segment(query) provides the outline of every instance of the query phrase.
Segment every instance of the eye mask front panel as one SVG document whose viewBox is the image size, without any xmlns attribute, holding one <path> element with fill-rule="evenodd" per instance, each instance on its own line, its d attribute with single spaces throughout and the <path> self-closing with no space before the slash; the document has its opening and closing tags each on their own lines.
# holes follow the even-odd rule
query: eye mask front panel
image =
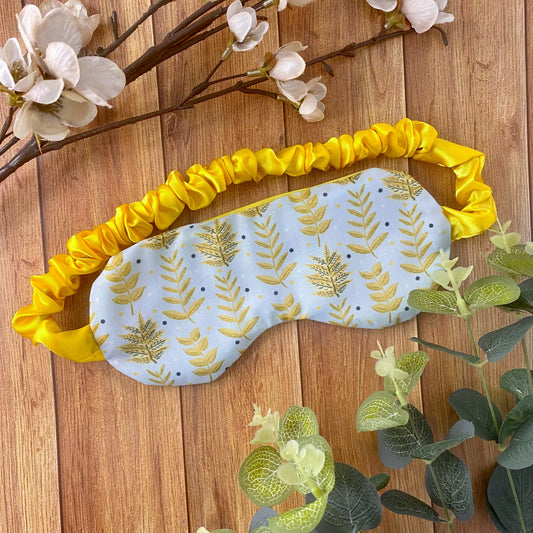
<svg viewBox="0 0 533 533">
<path fill-rule="evenodd" d="M 91 293 L 91 327 L 105 357 L 118 370 L 143 383 L 180 385 L 208 382 L 220 376 L 262 332 L 284 321 L 308 319 L 347 327 L 382 328 L 410 319 L 417 313 L 406 305 L 408 293 L 415 288 L 429 287 L 439 249 L 450 252 L 450 224 L 438 203 L 412 178 L 404 173 L 374 168 L 319 186 L 294 192 L 250 206 L 206 222 L 182 227 L 145 240 L 114 256 L 94 284 Z"/>
</svg>

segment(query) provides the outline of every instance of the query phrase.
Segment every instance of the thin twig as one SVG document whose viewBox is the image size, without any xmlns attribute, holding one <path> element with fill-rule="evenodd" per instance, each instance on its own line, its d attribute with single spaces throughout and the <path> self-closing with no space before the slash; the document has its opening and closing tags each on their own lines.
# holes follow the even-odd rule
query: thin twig
<svg viewBox="0 0 533 533">
<path fill-rule="evenodd" d="M 9 109 L 8 115 L 6 118 L 1 130 L 0 131 L 0 145 L 8 136 L 7 131 L 11 125 L 15 110 L 14 106 L 10 106 Z"/>
<path fill-rule="evenodd" d="M 186 18 L 164 38 L 169 38 L 182 30 L 190 24 L 195 20 L 209 11 L 226 0 L 211 0 L 210 2 L 206 2 L 203 6 Z"/>
<path fill-rule="evenodd" d="M 17 137 L 13 137 L 9 142 L 0 148 L 0 157 L 16 144 L 21 140 Z"/>
<path fill-rule="evenodd" d="M 238 91 L 245 94 L 255 94 L 269 97 L 278 101 L 279 97 L 278 93 L 273 92 L 259 89 L 251 89 L 246 87 L 238 89 L 240 90 Z"/>
<path fill-rule="evenodd" d="M 118 22 L 117 11 L 112 9 L 112 13 L 110 18 L 111 20 L 111 27 L 114 38 L 116 42 L 119 38 Z"/>
</svg>

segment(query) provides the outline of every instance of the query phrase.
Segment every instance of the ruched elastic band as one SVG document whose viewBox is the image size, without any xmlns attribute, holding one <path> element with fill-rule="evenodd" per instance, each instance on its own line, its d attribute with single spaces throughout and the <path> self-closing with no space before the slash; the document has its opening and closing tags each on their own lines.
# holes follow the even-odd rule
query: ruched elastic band
<svg viewBox="0 0 533 533">
<path fill-rule="evenodd" d="M 100 271 L 110 257 L 127 247 L 148 237 L 155 229 L 164 230 L 176 220 L 186 206 L 193 211 L 210 205 L 218 193 L 225 191 L 228 185 L 252 181 L 259 182 L 264 176 L 301 176 L 315 169 L 326 171 L 332 167 L 338 170 L 366 158 L 374 158 L 382 154 L 391 158 L 406 157 L 450 168 L 455 172 L 456 199 L 464 208 L 460 211 L 443 206 L 443 212 L 451 223 L 453 240 L 477 235 L 492 225 L 496 218 L 496 210 L 491 191 L 481 178 L 485 155 L 480 152 L 439 138 L 436 131 L 430 124 L 403 119 L 394 126 L 386 124 L 375 124 L 369 129 L 331 139 L 325 143 L 295 145 L 276 152 L 268 147 L 255 152 L 247 149 L 239 150 L 232 155 L 214 159 L 208 167 L 196 164 L 188 168 L 186 180 L 178 171 L 171 172 L 165 184 L 150 192 L 140 201 L 118 207 L 114 218 L 90 231 L 83 231 L 71 237 L 67 243 L 68 254 L 57 255 L 50 260 L 48 273 L 30 278 L 33 289 L 33 303 L 20 309 L 14 317 L 12 323 L 15 330 L 35 344 L 41 343 L 60 356 L 79 362 L 104 360 L 89 324 L 73 331 L 61 331 L 51 315 L 63 310 L 65 299 L 79 291 L 80 276 Z"/>
</svg>

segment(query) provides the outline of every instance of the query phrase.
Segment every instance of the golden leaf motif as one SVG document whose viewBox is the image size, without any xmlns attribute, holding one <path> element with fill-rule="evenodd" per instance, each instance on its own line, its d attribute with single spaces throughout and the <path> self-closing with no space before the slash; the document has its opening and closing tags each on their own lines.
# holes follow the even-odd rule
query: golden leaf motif
<svg viewBox="0 0 533 533">
<path fill-rule="evenodd" d="M 178 342 L 185 346 L 190 346 L 190 348 L 184 349 L 185 353 L 193 358 L 188 362 L 195 367 L 193 374 L 200 376 L 209 376 L 211 383 L 213 380 L 213 375 L 220 370 L 224 360 L 216 361 L 217 352 L 218 348 L 209 349 L 209 342 L 207 337 L 202 338 L 199 328 L 197 327 L 191 331 L 189 337 L 177 338 Z"/>
<path fill-rule="evenodd" d="M 226 221 L 220 222 L 220 219 L 215 219 L 212 225 L 201 225 L 202 233 L 196 233 L 195 235 L 201 238 L 203 242 L 198 243 L 194 245 L 197 251 L 207 259 L 201 263 L 216 267 L 227 266 L 234 260 L 239 251 L 239 245 L 236 239 L 236 233 L 232 233 L 232 226 Z"/>
<path fill-rule="evenodd" d="M 169 347 L 166 343 L 168 339 L 163 339 L 164 329 L 158 329 L 157 323 L 149 317 L 146 321 L 140 311 L 137 316 L 137 326 L 122 326 L 129 333 L 118 336 L 128 341 L 129 343 L 119 346 L 119 350 L 131 356 L 127 361 L 144 364 L 154 363 L 158 361 L 163 353 Z"/>
<path fill-rule="evenodd" d="M 278 312 L 278 318 L 283 321 L 301 320 L 307 318 L 307 314 L 303 315 L 300 315 L 301 309 L 301 305 L 299 302 L 295 302 L 293 294 L 289 294 L 284 300 L 282 304 L 271 304 L 274 309 Z"/>
<path fill-rule="evenodd" d="M 367 171 L 358 171 L 358 172 L 344 176 L 335 181 L 337 182 L 336 183 L 342 184 L 346 184 L 355 183 L 359 180 L 361 175 Z"/>
<path fill-rule="evenodd" d="M 201 298 L 191 301 L 194 295 L 196 287 L 189 288 L 192 277 L 186 277 L 187 273 L 187 269 L 183 264 L 183 258 L 177 259 L 178 250 L 176 250 L 173 255 L 168 257 L 161 255 L 160 257 L 165 264 L 161 264 L 160 267 L 171 275 L 161 274 L 162 279 L 170 283 L 172 286 L 163 286 L 162 289 L 169 294 L 175 294 L 175 296 L 167 296 L 162 299 L 167 303 L 174 304 L 180 306 L 181 310 L 167 310 L 161 311 L 164 315 L 172 319 L 179 320 L 189 320 L 194 323 L 193 316 L 199 309 L 202 305 L 205 299 Z"/>
<path fill-rule="evenodd" d="M 100 325 L 99 323 L 93 324 L 93 322 L 95 317 L 95 313 L 91 313 L 89 322 L 96 342 L 100 348 L 101 348 L 104 343 L 108 338 L 110 334 L 106 334 L 99 336 L 97 336 L 97 331 Z"/>
<path fill-rule="evenodd" d="M 155 236 L 145 239 L 140 246 L 146 248 L 155 250 L 168 249 L 169 247 L 180 234 L 180 229 L 170 230 Z"/>
<path fill-rule="evenodd" d="M 147 372 L 151 377 L 149 381 L 158 385 L 165 386 L 173 386 L 175 381 L 176 380 L 170 380 L 171 375 L 171 371 L 165 372 L 165 365 L 163 364 L 159 371 L 152 371 L 147 368 Z"/>
<path fill-rule="evenodd" d="M 304 226 L 300 231 L 307 236 L 317 237 L 318 246 L 321 246 L 320 239 L 320 235 L 327 231 L 333 219 L 329 219 L 323 220 L 327 209 L 327 205 L 321 206 L 317 208 L 318 202 L 318 197 L 316 194 L 311 196 L 311 189 L 305 189 L 288 196 L 289 200 L 294 204 L 293 207 L 295 211 L 303 215 L 297 219 Z"/>
<path fill-rule="evenodd" d="M 351 305 L 346 305 L 347 300 L 345 297 L 340 304 L 336 305 L 331 303 L 329 304 L 332 309 L 329 313 L 332 319 L 328 322 L 333 325 L 337 325 L 345 327 L 358 327 L 356 323 L 354 326 L 352 326 L 354 319 L 354 314 L 350 314 L 351 310 Z"/>
<path fill-rule="evenodd" d="M 129 305 L 131 313 L 134 316 L 133 302 L 137 301 L 142 297 L 145 287 L 136 287 L 140 273 L 139 271 L 130 276 L 131 272 L 131 262 L 123 263 L 123 256 L 121 252 L 110 259 L 104 270 L 110 273 L 104 275 L 111 282 L 115 284 L 110 286 L 110 290 L 118 295 L 111 300 L 120 305 Z"/>
<path fill-rule="evenodd" d="M 324 297 L 338 297 L 346 288 L 351 281 L 350 276 L 351 272 L 345 272 L 349 264 L 342 261 L 342 256 L 335 251 L 331 254 L 328 247 L 325 244 L 323 257 L 310 256 L 314 263 L 305 265 L 315 272 L 313 275 L 306 275 L 306 279 L 318 290 L 312 294 Z"/>
<path fill-rule="evenodd" d="M 235 324 L 235 328 L 219 328 L 218 331 L 224 335 L 234 339 L 243 338 L 248 338 L 248 334 L 252 331 L 259 319 L 259 315 L 248 320 L 248 314 L 251 306 L 244 307 L 245 297 L 240 295 L 241 287 L 236 286 L 237 277 L 232 278 L 232 273 L 230 270 L 226 276 L 219 276 L 215 275 L 215 279 L 219 283 L 214 286 L 222 292 L 216 294 L 217 298 L 226 303 L 218 305 L 218 309 L 229 314 L 218 315 L 218 318 L 225 322 Z"/>
<path fill-rule="evenodd" d="M 372 292 L 369 297 L 377 303 L 371 308 L 380 313 L 388 313 L 389 323 L 392 323 L 392 311 L 398 309 L 404 297 L 395 298 L 398 283 L 389 285 L 390 280 L 390 276 L 388 272 L 383 272 L 382 265 L 378 261 L 369 272 L 361 271 L 359 273 L 363 279 L 368 280 L 365 284 Z"/>
<path fill-rule="evenodd" d="M 348 213 L 355 219 L 348 220 L 348 224 L 356 229 L 352 231 L 348 231 L 348 235 L 353 238 L 364 242 L 361 244 L 349 244 L 347 245 L 350 250 L 358 254 L 370 254 L 377 258 L 375 251 L 383 242 L 388 237 L 388 232 L 376 234 L 381 223 L 380 221 L 374 221 L 376 217 L 376 212 L 372 211 L 373 203 L 370 199 L 370 192 L 365 192 L 365 185 L 362 185 L 360 189 L 356 192 L 347 189 L 348 194 L 352 197 L 347 202 L 353 207 L 348 209 Z"/>
<path fill-rule="evenodd" d="M 424 220 L 420 221 L 422 213 L 417 211 L 416 203 L 410 210 L 399 210 L 400 214 L 405 218 L 400 218 L 399 221 L 404 227 L 400 227 L 399 231 L 411 239 L 400 240 L 401 244 L 409 248 L 401 251 L 402 255 L 416 260 L 416 264 L 410 263 L 400 264 L 401 268 L 411 273 L 416 274 L 425 273 L 429 278 L 431 276 L 428 271 L 440 253 L 437 251 L 427 254 L 433 242 L 427 240 L 428 232 L 423 232 L 424 224 Z"/>
<path fill-rule="evenodd" d="M 238 211 L 239 214 L 246 217 L 253 218 L 258 217 L 262 217 L 270 207 L 270 202 L 265 202 L 247 209 L 242 210 Z"/>
<path fill-rule="evenodd" d="M 423 188 L 416 180 L 406 173 L 398 171 L 389 171 L 391 175 L 388 177 L 380 179 L 384 184 L 392 193 L 388 198 L 405 201 L 408 200 L 413 200 L 423 192 Z"/>
<path fill-rule="evenodd" d="M 278 243 L 280 233 L 276 231 L 277 223 L 271 223 L 271 217 L 269 216 L 264 224 L 254 221 L 257 230 L 254 234 L 260 239 L 254 242 L 265 252 L 259 251 L 255 253 L 261 258 L 269 261 L 255 263 L 261 268 L 267 270 L 272 270 L 274 275 L 257 275 L 256 277 L 265 284 L 272 285 L 276 285 L 280 284 L 287 288 L 285 281 L 290 275 L 296 266 L 296 262 L 284 266 L 288 253 L 282 253 L 283 249 L 283 243 Z"/>
</svg>

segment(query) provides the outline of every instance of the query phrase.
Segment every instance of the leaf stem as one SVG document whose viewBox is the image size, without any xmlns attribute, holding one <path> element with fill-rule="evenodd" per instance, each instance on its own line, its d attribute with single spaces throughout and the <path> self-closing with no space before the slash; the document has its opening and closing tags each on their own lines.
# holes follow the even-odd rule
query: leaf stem
<svg viewBox="0 0 533 533">
<path fill-rule="evenodd" d="M 521 526 L 522 533 L 528 533 L 526 527 L 521 507 L 519 502 L 518 497 L 512 476 L 510 471 L 507 467 L 506 470 L 508 478 L 511 488 L 513 496 L 516 506 Z"/>
<path fill-rule="evenodd" d="M 533 379 L 531 371 L 531 366 L 529 362 L 529 358 L 527 346 L 526 342 L 524 338 L 522 338 L 521 343 L 524 361 L 525 366 L 527 374 L 528 385 L 529 389 L 529 394 L 533 394 Z"/>
<path fill-rule="evenodd" d="M 0 131 L 0 143 L 2 143 L 9 135 L 7 131 L 11 125 L 15 110 L 14 106 L 10 106 L 9 109 L 8 115 L 6 118 L 1 130 Z"/>
</svg>

